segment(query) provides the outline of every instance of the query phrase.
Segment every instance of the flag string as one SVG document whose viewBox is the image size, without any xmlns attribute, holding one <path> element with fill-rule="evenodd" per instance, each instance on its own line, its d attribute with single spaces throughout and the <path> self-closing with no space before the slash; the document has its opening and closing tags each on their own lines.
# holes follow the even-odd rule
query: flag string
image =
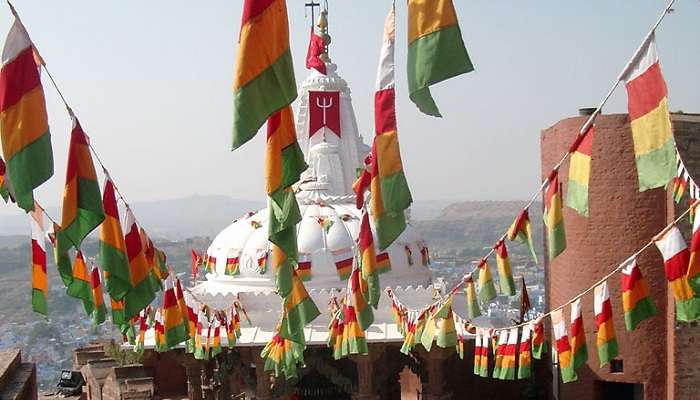
<svg viewBox="0 0 700 400">
<path fill-rule="evenodd" d="M 7 3 L 13 15 L 17 20 L 29 39 L 33 48 L 38 56 L 42 68 L 46 73 L 64 105 L 71 119 L 77 119 L 72 107 L 68 103 L 62 91 L 54 78 L 50 72 L 43 57 L 40 55 L 36 46 L 32 40 L 26 28 L 22 22 L 17 11 L 11 2 L 7 0 Z M 133 212 L 133 211 L 111 176 L 109 172 L 92 143 L 90 136 L 86 134 L 88 137 L 88 146 L 101 168 L 105 176 L 105 178 L 111 180 L 116 193 L 119 199 L 124 205 L 126 209 Z M 144 227 L 143 226 L 134 214 L 134 218 L 138 226 Z M 44 209 L 44 214 L 52 221 L 50 222 L 57 223 L 48 215 Z"/>
<path fill-rule="evenodd" d="M 637 257 L 654 244 L 657 239 L 662 236 L 670 229 L 698 206 L 700 201 L 695 201 L 691 206 L 682 213 L 655 235 L 643 246 L 623 261 L 615 266 L 610 272 L 598 280 L 588 288 L 582 291 L 568 301 L 557 307 L 545 313 L 538 315 L 535 320 L 542 319 L 563 308 L 589 293 L 622 269 L 631 260 Z M 436 300 L 432 303 L 418 310 L 410 310 L 401 303 L 390 288 L 386 288 L 386 293 L 395 304 L 403 309 L 416 312 L 423 312 L 441 304 L 463 286 L 465 281 L 463 280 L 451 288 L 448 294 Z M 530 324 L 534 320 L 529 320 L 520 323 L 505 327 L 493 328 L 495 332 L 519 328 Z M 477 268 L 473 268 L 468 275 L 476 271 Z M 468 319 L 461 319 L 468 321 Z"/>
<path fill-rule="evenodd" d="M 580 140 L 580 136 L 585 136 L 604 106 L 610 98 L 627 72 L 631 67 L 649 38 L 662 22 L 667 14 L 673 11 L 672 7 L 676 0 L 670 0 L 635 51 L 629 59 L 613 84 L 594 111 L 585 122 L 580 129 L 576 139 L 573 141 Z M 560 168 L 572 153 L 571 150 L 567 150 L 560 160 L 552 167 L 551 171 L 539 186 L 525 206 L 521 208 L 521 211 L 527 211 L 541 195 L 549 181 L 549 177 Z M 480 260 L 488 259 L 497 250 L 495 244 Z M 508 234 L 507 231 L 496 240 L 496 244 L 506 239 Z M 464 278 L 458 285 L 448 293 L 452 293 L 464 284 Z M 431 304 L 427 308 L 434 306 L 445 299 L 442 297 Z M 479 267 L 472 267 L 472 270 L 465 275 L 465 277 L 473 274 Z M 694 205 L 684 212 L 683 216 L 690 212 Z M 651 241 L 647 246 L 654 244 Z M 680 153 L 678 157 L 680 161 Z M 647 248 L 645 247 L 640 252 Z"/>
</svg>

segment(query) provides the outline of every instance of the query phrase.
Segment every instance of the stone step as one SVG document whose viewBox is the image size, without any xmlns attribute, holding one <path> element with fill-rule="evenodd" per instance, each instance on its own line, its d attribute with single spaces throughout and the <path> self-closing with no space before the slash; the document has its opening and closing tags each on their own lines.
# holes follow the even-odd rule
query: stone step
<svg viewBox="0 0 700 400">
<path fill-rule="evenodd" d="M 31 390 L 33 376 L 35 373 L 35 367 L 33 363 L 21 363 L 14 371 L 14 372 L 0 389 L 0 399 L 5 400 L 22 400 L 30 398 L 34 395 L 28 392 Z"/>
<path fill-rule="evenodd" d="M 0 351 L 0 388 L 4 387 L 8 379 L 13 375 L 13 371 L 18 368 L 21 363 L 21 351 L 18 349 L 5 349 Z"/>
</svg>

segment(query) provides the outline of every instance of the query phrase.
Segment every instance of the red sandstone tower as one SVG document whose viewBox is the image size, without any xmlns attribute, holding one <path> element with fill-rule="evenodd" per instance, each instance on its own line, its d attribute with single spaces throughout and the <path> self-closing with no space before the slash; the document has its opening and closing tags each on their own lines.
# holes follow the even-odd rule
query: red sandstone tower
<svg viewBox="0 0 700 400">
<path fill-rule="evenodd" d="M 565 227 L 568 245 L 566 251 L 550 263 L 545 263 L 547 303 L 550 309 L 565 303 L 608 273 L 628 256 L 644 245 L 675 217 L 674 205 L 664 188 L 639 193 L 638 188 L 632 140 L 627 114 L 600 115 L 596 120 L 596 135 L 594 139 L 592 169 L 589 186 L 590 218 L 582 217 L 570 208 L 564 207 Z M 659 314 L 642 323 L 634 332 L 626 332 L 623 320 L 619 274 L 608 279 L 619 348 L 619 362 L 600 368 L 597 355 L 592 293 L 585 296 L 582 301 L 589 356 L 588 365 L 581 368 L 577 382 L 564 385 L 557 378 L 552 386 L 554 398 L 567 399 L 700 399 L 700 328 L 686 324 L 675 324 L 673 302 L 668 291 L 661 257 L 654 247 L 640 255 L 639 266 L 649 283 L 651 293 Z M 567 150 L 587 117 L 583 116 L 564 119 L 542 131 L 541 142 L 542 179 L 546 178 L 551 168 Z M 672 118 L 677 145 L 693 177 L 700 176 L 700 121 L 700 115 L 674 114 Z M 559 170 L 565 197 L 569 162 Z M 680 228 L 689 233 L 689 228 L 686 224 Z M 568 306 L 565 310 L 568 325 L 569 311 Z M 678 209 L 688 207 L 683 202 Z"/>
</svg>

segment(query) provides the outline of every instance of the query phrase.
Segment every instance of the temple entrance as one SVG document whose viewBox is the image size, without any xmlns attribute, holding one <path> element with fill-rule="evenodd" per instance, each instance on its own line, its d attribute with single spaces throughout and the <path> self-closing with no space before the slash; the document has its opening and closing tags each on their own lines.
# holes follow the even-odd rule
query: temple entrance
<svg viewBox="0 0 700 400">
<path fill-rule="evenodd" d="M 305 368 L 300 370 L 297 382 L 294 386 L 292 399 L 325 400 L 335 399 L 344 400 L 350 400 L 357 389 L 357 371 L 354 363 L 348 359 L 334 360 L 331 355 L 330 350 L 326 348 L 309 348 L 305 354 Z"/>
</svg>

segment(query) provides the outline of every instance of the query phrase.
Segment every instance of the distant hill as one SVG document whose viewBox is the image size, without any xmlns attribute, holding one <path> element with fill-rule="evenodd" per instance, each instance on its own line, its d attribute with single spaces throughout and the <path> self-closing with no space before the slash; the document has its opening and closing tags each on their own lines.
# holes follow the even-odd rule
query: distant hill
<svg viewBox="0 0 700 400">
<path fill-rule="evenodd" d="M 527 203 L 523 201 L 466 201 L 447 205 L 435 218 L 428 220 L 413 220 L 412 225 L 422 232 L 433 253 L 439 255 L 482 256 L 485 248 L 492 246 L 501 234 L 505 233 L 519 211 Z M 541 243 L 542 233 L 542 208 L 541 203 L 537 202 L 530 207 L 529 213 L 533 228 L 533 236 L 536 243 Z M 527 250 L 522 246 L 509 246 L 510 251 L 515 254 Z"/>
<path fill-rule="evenodd" d="M 264 201 L 259 202 L 235 199 L 227 196 L 219 195 L 194 195 L 185 198 L 157 201 L 131 203 L 134 213 L 152 237 L 176 240 L 197 236 L 213 236 L 244 213 L 264 207 Z M 29 224 L 26 215 L 0 216 L 0 224 L 2 235 L 29 235 Z M 60 210 L 55 207 L 46 210 L 56 218 L 60 218 Z M 0 241 L 1 248 L 4 241 Z"/>
</svg>

